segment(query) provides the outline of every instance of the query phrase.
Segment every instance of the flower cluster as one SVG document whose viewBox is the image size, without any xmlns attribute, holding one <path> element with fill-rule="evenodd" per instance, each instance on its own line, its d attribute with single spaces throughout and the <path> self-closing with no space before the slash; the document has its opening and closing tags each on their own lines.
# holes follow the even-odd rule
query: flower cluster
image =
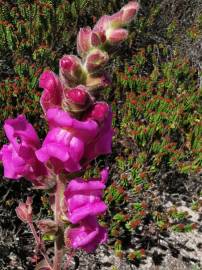
<svg viewBox="0 0 202 270">
<path fill-rule="evenodd" d="M 102 154 L 107 154 L 111 152 L 111 142 L 113 132 L 111 126 L 112 114 L 108 105 L 103 102 L 97 102 L 92 107 L 84 116 L 82 120 L 78 120 L 72 117 L 69 113 L 57 108 L 52 108 L 47 111 L 47 120 L 51 128 L 41 146 L 41 144 L 36 132 L 31 124 L 26 119 L 22 114 L 15 119 L 9 119 L 5 121 L 4 129 L 10 143 L 3 146 L 0 152 L 0 156 L 4 167 L 4 176 L 13 179 L 17 179 L 24 177 L 31 181 L 38 186 L 50 187 L 50 182 L 53 181 L 53 175 L 65 172 L 77 172 L 87 165 L 91 160 Z"/>
<path fill-rule="evenodd" d="M 131 21 L 138 10 L 139 6 L 136 2 L 131 1 L 118 12 L 111 16 L 107 15 L 100 18 L 93 29 L 89 27 L 80 29 L 77 38 L 77 50 L 80 57 L 73 55 L 64 55 L 59 62 L 59 76 L 49 70 L 44 71 L 39 80 L 39 85 L 43 90 L 40 102 L 50 129 L 42 143 L 33 127 L 23 115 L 5 121 L 4 129 L 10 144 L 3 146 L 0 152 L 0 158 L 4 167 L 4 176 L 13 179 L 19 179 L 23 177 L 29 180 L 38 188 L 50 189 L 55 191 L 55 200 L 52 207 L 55 217 L 55 221 L 45 220 L 37 223 L 41 233 L 45 231 L 60 234 L 64 227 L 61 223 L 60 215 L 63 211 L 60 202 L 64 199 L 68 220 L 73 224 L 79 224 L 74 228 L 66 228 L 65 237 L 70 240 L 70 245 L 74 248 L 81 248 L 89 252 L 93 251 L 99 243 L 104 243 L 107 238 L 107 230 L 99 225 L 97 217 L 105 212 L 107 207 L 102 200 L 102 193 L 109 173 L 106 169 L 101 172 L 101 179 L 91 179 L 87 181 L 81 178 L 74 179 L 67 186 L 65 191 L 60 187 L 65 184 L 64 178 L 74 173 L 81 172 L 93 160 L 99 156 L 111 153 L 111 148 L 113 132 L 112 125 L 112 113 L 109 105 L 105 102 L 98 100 L 99 96 L 97 90 L 109 84 L 110 80 L 105 71 L 105 67 L 109 59 L 109 49 L 119 44 L 127 38 L 128 32 L 123 27 Z M 33 232 L 31 213 L 26 209 L 31 209 L 30 199 L 27 204 L 21 204 L 16 211 L 21 220 L 29 223 Z M 61 235 L 56 235 L 56 241 L 61 241 Z M 36 239 L 40 238 L 34 232 Z"/>
<path fill-rule="evenodd" d="M 70 239 L 69 240 L 70 245 L 74 248 L 81 248 L 88 252 L 93 251 L 97 246 L 99 244 L 106 242 L 107 238 L 107 233 L 106 229 L 100 226 L 98 222 L 96 217 L 104 213 L 107 208 L 106 204 L 102 200 L 102 192 L 105 187 L 105 183 L 108 177 L 108 169 L 104 169 L 101 173 L 101 179 L 91 179 L 85 180 L 81 178 L 77 178 L 70 181 L 65 191 L 65 203 L 67 211 L 66 214 L 69 221 L 73 224 L 79 224 L 79 226 L 74 228 L 68 229 L 66 232 L 66 239 Z"/>
</svg>

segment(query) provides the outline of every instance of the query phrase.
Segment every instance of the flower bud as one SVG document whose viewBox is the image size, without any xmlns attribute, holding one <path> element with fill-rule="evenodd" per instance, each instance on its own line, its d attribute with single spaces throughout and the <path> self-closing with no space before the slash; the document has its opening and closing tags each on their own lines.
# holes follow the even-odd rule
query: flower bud
<svg viewBox="0 0 202 270">
<path fill-rule="evenodd" d="M 100 18 L 96 24 L 93 30 L 96 31 L 104 32 L 108 30 L 109 29 L 116 29 L 122 26 L 122 23 L 123 11 L 120 11 L 110 16 L 109 15 L 105 15 Z"/>
<path fill-rule="evenodd" d="M 96 47 L 104 43 L 105 43 L 106 39 L 106 36 L 104 31 L 99 31 L 93 30 L 92 41 L 92 45 L 93 43 L 95 48 Z M 97 41 L 97 45 L 96 46 L 95 41 L 96 41 L 99 40 L 99 45 Z"/>
<path fill-rule="evenodd" d="M 123 11 L 122 22 L 123 25 L 127 24 L 131 22 L 138 11 L 140 6 L 139 5 L 136 1 L 132 1 L 130 2 L 126 5 L 121 8 L 121 11 Z"/>
<path fill-rule="evenodd" d="M 84 53 L 88 52 L 90 50 L 91 46 L 91 39 L 92 31 L 90 27 L 84 27 L 86 28 L 81 28 L 77 36 L 77 50 L 78 54 L 82 55 Z"/>
<path fill-rule="evenodd" d="M 105 184 L 107 182 L 109 175 L 109 167 L 104 168 L 100 173 L 101 175 L 101 182 Z"/>
<path fill-rule="evenodd" d="M 137 2 L 133 1 L 132 1 L 128 3 L 128 4 L 121 8 L 121 10 L 114 14 L 110 16 L 109 15 L 105 15 L 100 18 L 94 27 L 93 30 L 100 31 L 106 31 L 109 29 L 116 29 L 121 27 L 127 24 L 132 21 L 135 15 L 138 11 L 139 9 L 139 5 Z"/>
<path fill-rule="evenodd" d="M 94 31 L 89 27 L 84 27 L 86 28 L 81 28 L 77 36 L 77 52 L 81 55 L 83 55 L 87 53 L 91 48 L 99 46 L 103 41 L 102 42 L 102 37 L 99 33 L 99 32 Z"/>
<path fill-rule="evenodd" d="M 105 74 L 98 76 L 93 76 L 89 74 L 87 77 L 86 81 L 86 85 L 88 88 L 88 89 L 91 93 L 98 89 L 106 87 L 110 85 L 111 83 L 111 79 Z"/>
<path fill-rule="evenodd" d="M 97 102 L 94 106 L 92 110 L 88 116 L 88 118 L 90 118 L 96 121 L 100 124 L 107 118 L 109 111 L 109 107 L 107 103 L 103 102 Z"/>
<path fill-rule="evenodd" d="M 85 65 L 88 72 L 93 73 L 97 71 L 97 69 L 99 69 L 101 68 L 108 62 L 109 58 L 108 54 L 105 52 L 98 49 L 94 49 L 93 51 L 88 54 L 86 60 Z"/>
<path fill-rule="evenodd" d="M 127 39 L 128 35 L 128 31 L 124 29 L 114 29 L 116 30 L 109 29 L 106 34 L 107 38 L 107 39 L 112 45 L 115 44 L 120 43 Z"/>
<path fill-rule="evenodd" d="M 65 86 L 74 86 L 76 85 L 84 79 L 84 74 L 81 61 L 77 56 L 71 55 L 64 55 L 60 60 L 59 67 L 60 65 L 60 76 L 62 81 Z"/>
<path fill-rule="evenodd" d="M 40 230 L 42 234 L 50 234 L 55 235 L 57 233 L 58 229 L 58 227 L 56 223 L 55 222 L 55 221 L 49 219 L 45 219 L 43 220 L 39 220 L 37 223 L 37 225 Z"/>
<path fill-rule="evenodd" d="M 26 223 L 28 223 L 32 221 L 32 198 L 30 197 L 28 197 L 26 201 L 26 203 L 19 203 L 19 205 L 15 210 L 17 215 L 20 220 Z"/>
<path fill-rule="evenodd" d="M 87 92 L 85 87 L 81 85 L 78 85 L 80 86 L 70 89 L 66 94 L 66 96 L 72 104 L 73 103 L 80 105 L 85 105 L 87 100 L 89 99 L 89 96 Z"/>
<path fill-rule="evenodd" d="M 122 27 L 122 23 L 123 11 L 119 11 L 119 12 L 114 13 L 116 14 L 111 15 L 109 19 L 109 22 L 108 26 L 110 26 L 105 30 L 112 29 L 116 29 Z"/>
<path fill-rule="evenodd" d="M 97 22 L 93 29 L 93 30 L 102 32 L 105 31 L 107 30 L 105 29 L 108 29 L 110 21 L 110 17 L 112 16 L 106 15 L 105 15 L 101 17 Z"/>
<path fill-rule="evenodd" d="M 65 97 L 63 101 L 63 107 L 66 107 L 67 105 L 67 111 L 74 112 L 82 112 L 88 109 L 91 104 L 92 104 L 92 100 L 88 92 L 86 87 L 82 85 L 76 86 L 78 87 L 68 89 L 65 94 Z"/>
</svg>

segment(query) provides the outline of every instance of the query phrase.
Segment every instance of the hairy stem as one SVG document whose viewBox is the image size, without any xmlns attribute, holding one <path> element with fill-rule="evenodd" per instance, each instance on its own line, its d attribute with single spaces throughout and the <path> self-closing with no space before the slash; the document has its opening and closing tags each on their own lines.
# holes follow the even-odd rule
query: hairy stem
<svg viewBox="0 0 202 270">
<path fill-rule="evenodd" d="M 49 270 L 53 270 L 53 269 L 50 262 L 49 258 L 46 253 L 45 250 L 44 244 L 40 237 L 38 236 L 34 226 L 32 222 L 29 222 L 28 224 L 34 237 L 35 241 L 37 244 L 37 246 L 40 252 L 44 258 L 47 264 L 47 266 L 51 269 Z"/>
<path fill-rule="evenodd" d="M 64 232 L 63 223 L 61 219 L 61 202 L 63 198 L 64 194 L 65 185 L 62 179 L 62 177 L 58 176 L 57 175 L 57 179 L 55 195 L 54 215 L 54 219 L 59 228 L 56 236 L 54 248 L 54 263 L 53 270 L 61 270 L 61 266 L 62 262 L 64 245 Z"/>
</svg>

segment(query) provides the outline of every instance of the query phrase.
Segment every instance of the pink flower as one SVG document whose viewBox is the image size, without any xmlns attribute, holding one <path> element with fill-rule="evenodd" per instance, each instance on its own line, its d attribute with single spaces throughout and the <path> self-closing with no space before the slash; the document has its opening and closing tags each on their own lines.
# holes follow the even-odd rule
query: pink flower
<svg viewBox="0 0 202 270">
<path fill-rule="evenodd" d="M 75 224 L 86 218 L 87 216 L 92 215 L 100 215 L 105 212 L 107 208 L 106 204 L 102 200 L 102 194 L 105 187 L 105 183 L 108 176 L 108 171 L 105 169 L 102 174 L 102 179 L 90 179 L 86 181 L 81 178 L 77 178 L 73 180 L 71 180 L 67 187 L 65 191 L 65 201 L 67 209 L 67 217 L 71 223 Z"/>
<path fill-rule="evenodd" d="M 13 119 L 8 119 L 5 121 L 4 128 L 6 135 L 9 140 L 13 145 L 17 151 L 22 147 L 22 144 L 24 146 L 28 145 L 34 148 L 36 148 L 40 146 L 40 141 L 36 132 L 32 125 L 29 123 L 24 115 L 19 115 L 17 118 Z"/>
<path fill-rule="evenodd" d="M 65 233 L 65 234 L 66 241 L 67 247 L 69 243 L 70 245 L 73 249 L 82 249 L 89 253 L 94 251 L 100 243 L 101 245 L 107 241 L 107 230 L 99 225 L 95 216 L 89 216 L 89 217 L 85 219 L 81 222 L 79 227 L 74 228 L 70 229 L 67 229 Z"/>
<path fill-rule="evenodd" d="M 75 172 L 81 169 L 80 161 L 83 155 L 84 149 L 84 145 L 83 141 L 72 133 L 64 129 L 58 128 L 52 128 L 48 133 L 40 149 L 36 151 L 36 155 L 39 160 L 44 163 L 50 168 L 53 166 L 55 173 L 60 173 L 64 170 L 71 172 Z"/>
<path fill-rule="evenodd" d="M 43 91 L 40 101 L 42 107 L 45 113 L 50 108 L 59 107 L 61 106 L 62 98 L 62 87 L 61 83 L 59 79 L 55 73 L 51 71 L 47 71 L 43 72 L 39 80 L 39 87 L 40 87 L 44 89 L 44 93 Z"/>
<path fill-rule="evenodd" d="M 113 131 L 111 126 L 112 118 L 112 114 L 107 104 L 103 102 L 95 104 L 82 120 L 78 120 L 71 117 L 70 114 L 60 109 L 49 109 L 47 112 L 47 119 L 51 129 L 45 139 L 41 148 L 35 152 L 38 159 L 46 164 L 52 164 L 57 173 L 62 171 L 63 169 L 69 172 L 74 172 L 79 170 L 84 166 L 85 166 L 93 159 L 99 156 L 99 155 L 111 153 L 111 147 Z"/>
<path fill-rule="evenodd" d="M 82 120 L 78 120 L 70 116 L 70 114 L 60 109 L 49 109 L 47 113 L 47 118 L 50 128 L 54 128 L 58 127 L 67 131 L 73 135 L 71 136 L 77 136 L 86 142 L 90 141 L 98 135 L 99 129 L 97 122 L 89 118 L 90 119 Z"/>
<path fill-rule="evenodd" d="M 35 152 L 40 146 L 40 142 L 36 132 L 30 123 L 29 124 L 24 115 L 20 115 L 15 119 L 9 119 L 5 121 L 4 129 L 10 143 L 3 146 L 0 152 L 0 156 L 3 163 L 4 169 L 4 176 L 8 178 L 14 179 L 18 179 L 24 177 L 34 182 L 38 177 L 46 175 L 47 173 L 46 169 L 42 163 L 38 161 L 36 157 Z"/>
<path fill-rule="evenodd" d="M 87 133 L 83 137 L 84 142 L 85 140 L 85 144 L 83 156 L 82 160 L 84 165 L 88 164 L 90 161 L 101 155 L 106 155 L 111 153 L 112 138 L 113 134 L 112 125 L 112 113 L 109 106 L 106 102 L 96 102 L 92 107 L 84 116 L 80 124 L 82 123 L 86 123 L 86 121 L 91 121 L 98 124 L 98 126 L 97 131 L 95 137 L 91 132 L 91 138 L 86 138 Z M 82 130 L 80 128 L 80 134 L 82 134 Z"/>
<path fill-rule="evenodd" d="M 112 123 L 112 113 L 107 103 L 103 102 L 98 102 L 96 103 L 95 103 L 91 111 L 87 112 L 89 113 L 85 116 L 85 119 L 92 119 L 98 122 L 99 124 L 99 132 L 95 139 L 90 142 L 85 149 L 84 155 L 85 159 L 88 162 L 94 159 L 100 155 L 105 155 L 111 153 L 112 138 L 113 134 Z"/>
<path fill-rule="evenodd" d="M 47 118 L 51 129 L 48 133 L 43 143 L 42 148 L 36 151 L 37 158 L 42 162 L 52 164 L 54 168 L 57 173 L 61 172 L 63 169 L 69 172 L 75 172 L 80 170 L 81 166 L 80 162 L 83 157 L 85 146 L 94 138 L 95 138 L 98 132 L 98 124 L 92 120 L 80 121 L 71 117 L 68 113 L 58 109 L 49 109 L 47 113 Z"/>
</svg>

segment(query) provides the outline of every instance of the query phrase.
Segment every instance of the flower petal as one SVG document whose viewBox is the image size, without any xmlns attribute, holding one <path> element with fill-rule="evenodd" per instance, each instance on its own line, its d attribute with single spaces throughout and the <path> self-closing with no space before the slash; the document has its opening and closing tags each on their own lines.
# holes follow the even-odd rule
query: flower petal
<svg viewBox="0 0 202 270">
<path fill-rule="evenodd" d="M 107 207 L 105 203 L 101 201 L 100 202 L 90 203 L 83 206 L 74 210 L 71 214 L 70 211 L 67 216 L 71 223 L 75 224 L 79 222 L 85 218 L 90 215 L 100 215 L 104 213 L 107 209 Z"/>
<path fill-rule="evenodd" d="M 44 89 L 44 91 L 42 94 L 40 101 L 42 107 L 45 113 L 49 108 L 51 108 L 61 106 L 62 96 L 62 87 L 61 83 L 59 79 L 55 73 L 51 71 L 46 71 L 44 72 L 43 72 L 39 80 L 39 87 Z"/>
</svg>

